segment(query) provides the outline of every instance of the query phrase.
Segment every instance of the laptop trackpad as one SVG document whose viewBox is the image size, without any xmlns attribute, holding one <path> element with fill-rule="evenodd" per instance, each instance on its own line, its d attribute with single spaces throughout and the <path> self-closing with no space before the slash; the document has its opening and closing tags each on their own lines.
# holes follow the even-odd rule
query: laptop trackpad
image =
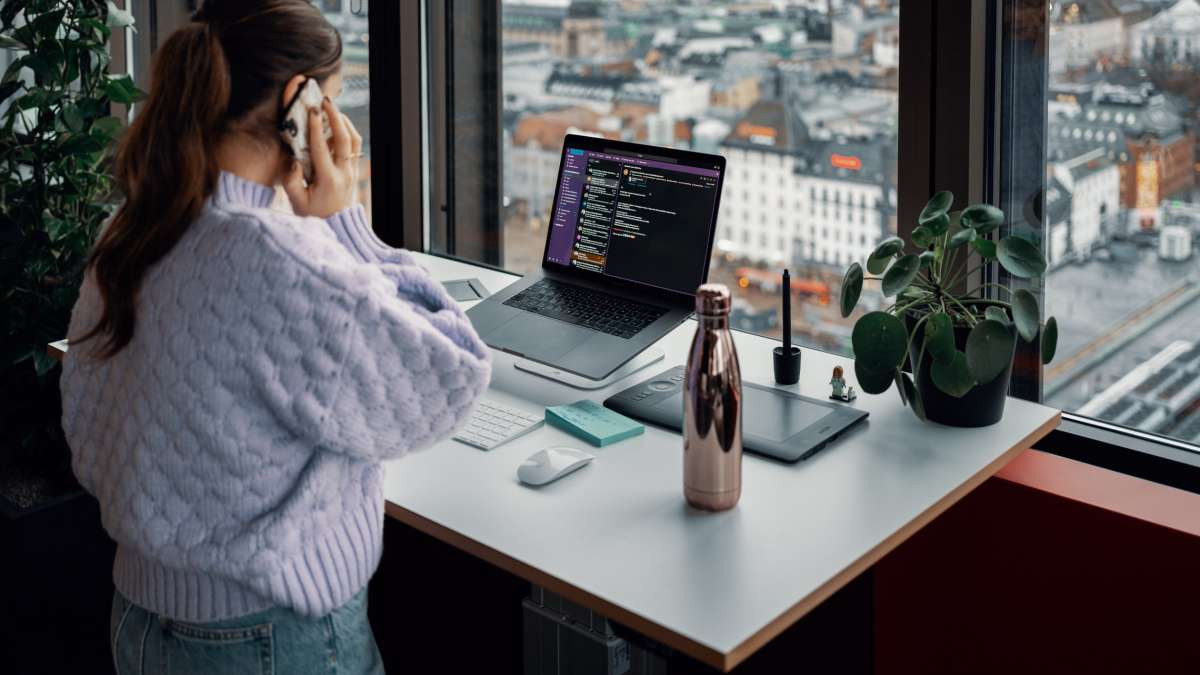
<svg viewBox="0 0 1200 675">
<path fill-rule="evenodd" d="M 493 346 L 522 354 L 539 361 L 551 361 L 562 356 L 579 344 L 594 334 L 590 330 L 528 312 L 524 312 L 487 336 L 487 342 Z"/>
</svg>

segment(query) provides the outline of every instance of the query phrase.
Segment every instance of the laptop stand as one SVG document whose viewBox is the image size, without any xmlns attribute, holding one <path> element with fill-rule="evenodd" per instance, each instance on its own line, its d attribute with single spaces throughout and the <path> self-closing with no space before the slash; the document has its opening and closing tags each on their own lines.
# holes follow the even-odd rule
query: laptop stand
<svg viewBox="0 0 1200 675">
<path fill-rule="evenodd" d="M 601 379 L 593 379 L 565 371 L 555 367 L 519 358 L 514 364 L 516 369 L 526 372 L 579 389 L 588 390 L 594 390 L 604 388 L 664 359 L 663 349 L 651 348 L 639 354 L 605 378 Z"/>
</svg>

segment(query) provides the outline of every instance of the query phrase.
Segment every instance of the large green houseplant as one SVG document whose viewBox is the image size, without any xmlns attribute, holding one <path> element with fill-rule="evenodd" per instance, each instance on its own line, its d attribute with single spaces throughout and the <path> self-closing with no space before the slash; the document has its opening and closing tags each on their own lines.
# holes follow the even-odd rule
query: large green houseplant
<svg viewBox="0 0 1200 675">
<path fill-rule="evenodd" d="M 2 302 L 0 334 L 0 387 L 0 485 L 18 505 L 29 490 L 12 495 L 12 482 L 50 481 L 50 492 L 71 483 L 67 453 L 61 430 L 57 364 L 46 352 L 46 343 L 65 337 L 71 307 L 76 300 L 87 255 L 100 226 L 113 208 L 113 184 L 106 167 L 111 148 L 123 122 L 109 111 L 112 103 L 129 104 L 141 97 L 129 77 L 108 74 L 110 31 L 132 24 L 131 15 L 102 0 L 27 0 L 0 2 L 0 45 L 13 59 L 0 80 L 0 271 Z"/>
<path fill-rule="evenodd" d="M 904 240 L 894 236 L 880 243 L 863 266 L 855 262 L 845 271 L 840 298 L 842 316 L 848 317 L 857 305 L 865 280 L 880 281 L 883 296 L 894 300 L 882 310 L 865 313 L 856 321 L 852 333 L 856 378 L 863 392 L 879 395 L 895 383 L 902 399 L 918 417 L 960 426 L 980 426 L 996 422 L 1002 415 L 1017 338 L 1030 342 L 1040 339 L 1041 361 L 1049 363 L 1055 352 L 1058 328 L 1053 316 L 1042 325 L 1036 297 L 1025 289 L 1013 291 L 999 284 L 985 283 L 967 287 L 969 278 L 980 266 L 996 261 L 1015 278 L 1039 278 L 1046 270 L 1046 261 L 1035 245 L 1016 235 L 994 241 L 984 236 L 1003 223 L 1004 212 L 985 203 L 950 212 L 953 195 L 945 191 L 935 194 L 925 206 L 909 239 L 915 252 L 906 251 Z M 985 298 L 985 291 L 995 288 L 1004 295 L 998 300 Z M 912 376 L 904 370 L 906 362 L 911 366 Z"/>
</svg>

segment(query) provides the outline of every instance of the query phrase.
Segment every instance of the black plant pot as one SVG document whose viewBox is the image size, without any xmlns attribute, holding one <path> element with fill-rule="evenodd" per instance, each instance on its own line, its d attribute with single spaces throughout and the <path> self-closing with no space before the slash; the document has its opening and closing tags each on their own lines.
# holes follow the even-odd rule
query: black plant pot
<svg viewBox="0 0 1200 675">
<path fill-rule="evenodd" d="M 943 392 L 933 383 L 930 372 L 932 359 L 927 351 L 921 363 L 914 367 L 914 384 L 921 397 L 927 420 L 951 426 L 962 427 L 984 427 L 995 423 L 1002 419 L 1012 370 L 1012 354 L 1005 369 L 991 381 L 974 387 L 961 397 L 957 398 Z M 910 364 L 915 364 L 924 340 L 924 323 L 913 338 L 910 350 Z M 964 352 L 970 327 L 955 325 L 954 329 L 956 348 Z M 989 306 L 1003 306 L 999 303 L 987 300 L 970 300 L 962 302 L 969 307 L 983 309 Z M 907 329 L 911 332 L 919 317 L 905 315 Z M 1011 323 L 1011 312 L 1006 309 Z M 1016 339 L 1012 348 L 1015 355 Z"/>
</svg>

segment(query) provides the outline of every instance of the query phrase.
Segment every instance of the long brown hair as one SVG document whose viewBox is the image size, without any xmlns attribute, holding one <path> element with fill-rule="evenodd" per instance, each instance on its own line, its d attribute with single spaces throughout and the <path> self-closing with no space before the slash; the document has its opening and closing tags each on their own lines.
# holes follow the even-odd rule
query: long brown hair
<svg viewBox="0 0 1200 675">
<path fill-rule="evenodd" d="M 146 272 L 178 243 L 215 187 L 218 171 L 214 155 L 220 140 L 230 132 L 247 133 L 268 143 L 277 143 L 280 101 L 286 81 L 300 73 L 323 81 L 339 69 L 342 49 L 340 35 L 308 0 L 207 0 L 188 24 L 175 31 L 155 54 L 149 94 L 119 145 L 114 160 L 115 179 L 126 198 L 92 250 L 88 263 L 104 303 L 99 323 L 74 343 L 102 335 L 107 340 L 100 354 L 108 358 L 130 343 L 135 330 L 137 294 Z"/>
</svg>

